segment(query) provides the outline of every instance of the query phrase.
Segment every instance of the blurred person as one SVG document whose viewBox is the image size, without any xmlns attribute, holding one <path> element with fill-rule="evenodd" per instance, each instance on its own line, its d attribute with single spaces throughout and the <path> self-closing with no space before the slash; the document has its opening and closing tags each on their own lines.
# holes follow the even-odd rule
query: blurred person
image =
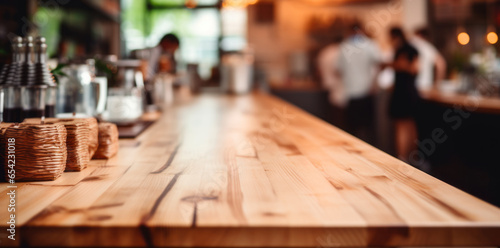
<svg viewBox="0 0 500 248">
<path fill-rule="evenodd" d="M 346 102 L 346 119 L 347 131 L 359 138 L 369 143 L 374 144 L 374 108 L 375 101 L 374 94 L 376 90 L 375 77 L 381 65 L 381 56 L 379 48 L 376 43 L 369 38 L 362 29 L 360 23 L 355 23 L 349 30 L 348 37 L 340 44 L 340 52 L 336 64 L 336 70 L 342 81 Z"/>
<path fill-rule="evenodd" d="M 157 46 L 151 48 L 134 51 L 135 56 L 134 57 L 145 60 L 141 68 L 143 74 L 146 81 L 151 80 L 158 72 L 162 72 L 175 73 L 176 69 L 175 53 L 178 49 L 180 45 L 180 42 L 177 36 L 171 33 L 170 33 L 163 36 L 159 42 Z"/>
<path fill-rule="evenodd" d="M 390 101 L 390 114 L 394 121 L 395 127 L 396 148 L 397 154 L 400 159 L 408 162 L 410 154 L 412 151 L 417 149 L 415 142 L 417 139 L 417 131 L 415 119 L 417 114 L 418 106 L 420 99 L 416 86 L 416 78 L 419 72 L 419 54 L 416 48 L 410 44 L 401 28 L 397 27 L 392 27 L 389 32 L 390 40 L 395 52 L 393 61 L 391 65 L 395 72 L 395 79 L 393 91 Z"/>
<path fill-rule="evenodd" d="M 416 83 L 417 89 L 422 90 L 428 90 L 436 86 L 445 78 L 446 70 L 446 62 L 443 57 L 435 47 L 429 40 L 429 31 L 425 28 L 421 28 L 416 30 L 414 36 L 410 42 L 417 50 L 419 54 L 419 72 L 416 78 Z M 433 74 L 435 69 L 436 75 Z"/>
<path fill-rule="evenodd" d="M 317 59 L 317 64 L 323 87 L 329 91 L 329 100 L 332 105 L 339 108 L 344 108 L 347 103 L 343 87 L 341 82 L 336 72 L 337 64 L 338 57 L 340 53 L 340 45 L 342 38 L 337 36 L 332 42 L 332 43 L 323 48 L 319 53 Z"/>
<path fill-rule="evenodd" d="M 177 36 L 171 33 L 170 33 L 163 36 L 159 43 L 157 47 L 153 48 L 156 50 L 151 54 L 150 62 L 152 65 L 157 66 L 156 72 L 160 71 L 165 72 L 175 73 L 176 69 L 175 53 L 178 49 L 180 45 L 180 42 Z"/>
<path fill-rule="evenodd" d="M 170 33 L 163 36 L 160 40 L 157 46 L 150 48 L 133 51 L 133 57 L 141 60 L 141 64 L 140 68 L 145 82 L 146 98 L 146 104 L 149 106 L 154 106 L 154 92 L 155 88 L 154 83 L 155 77 L 161 72 L 171 74 L 176 74 L 176 69 L 175 52 L 177 51 L 180 45 L 180 41 L 176 35 Z"/>
</svg>

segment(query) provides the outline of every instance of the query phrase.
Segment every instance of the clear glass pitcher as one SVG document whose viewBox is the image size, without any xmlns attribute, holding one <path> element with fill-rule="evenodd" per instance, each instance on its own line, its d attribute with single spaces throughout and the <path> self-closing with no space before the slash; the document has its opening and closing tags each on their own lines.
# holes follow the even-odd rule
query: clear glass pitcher
<svg viewBox="0 0 500 248">
<path fill-rule="evenodd" d="M 107 78 L 96 78 L 93 73 L 93 68 L 91 68 L 91 64 L 87 63 L 88 64 L 74 64 L 62 69 L 66 76 L 60 78 L 57 93 L 57 108 L 56 112 L 58 117 L 65 117 L 74 113 L 80 116 L 94 117 L 103 113 L 107 98 Z"/>
</svg>

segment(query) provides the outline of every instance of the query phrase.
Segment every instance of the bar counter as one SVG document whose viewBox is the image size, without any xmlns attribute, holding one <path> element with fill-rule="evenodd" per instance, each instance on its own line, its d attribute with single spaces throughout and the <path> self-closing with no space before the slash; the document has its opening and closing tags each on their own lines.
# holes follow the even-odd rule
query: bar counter
<svg viewBox="0 0 500 248">
<path fill-rule="evenodd" d="M 205 93 L 178 102 L 166 109 L 158 121 L 136 139 L 121 139 L 119 154 L 108 160 L 93 160 L 88 168 L 81 172 L 66 173 L 56 181 L 17 183 L 16 208 L 16 241 L 12 243 L 5 235 L 0 237 L 2 245 L 49 246 L 135 246 L 278 247 L 444 246 L 500 246 L 500 209 L 459 190 L 408 165 L 293 106 L 264 93 L 255 93 L 243 96 L 234 96 Z M 0 216 L 3 234 L 6 230 L 8 200 L 6 183 L 1 183 Z"/>
<path fill-rule="evenodd" d="M 462 108 L 468 111 L 500 115 L 500 98 L 487 96 L 461 94 L 452 92 L 448 93 L 444 93 L 435 89 L 422 91 L 421 90 L 420 94 L 424 100 L 440 104 L 447 107 Z"/>
</svg>

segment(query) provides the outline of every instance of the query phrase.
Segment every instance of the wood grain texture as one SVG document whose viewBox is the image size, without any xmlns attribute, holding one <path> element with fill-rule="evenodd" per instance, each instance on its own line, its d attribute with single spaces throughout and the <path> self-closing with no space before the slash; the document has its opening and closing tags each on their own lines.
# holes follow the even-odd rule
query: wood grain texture
<svg viewBox="0 0 500 248">
<path fill-rule="evenodd" d="M 290 105 L 265 94 L 255 93 L 247 96 L 232 96 L 205 94 L 182 101 L 167 109 L 161 119 L 136 139 L 121 139 L 118 155 L 108 160 L 93 160 L 88 169 L 78 173 L 66 173 L 59 179 L 53 182 L 18 183 L 17 208 L 19 239 L 14 245 L 41 246 L 195 246 L 222 247 L 287 247 L 434 246 L 500 246 L 500 209 L 482 201 L 428 175 L 382 152 L 330 125 Z M 7 222 L 6 209 L 5 184 L 0 184 L 0 225 Z M 10 244 L 3 236 L 1 244 Z"/>
</svg>

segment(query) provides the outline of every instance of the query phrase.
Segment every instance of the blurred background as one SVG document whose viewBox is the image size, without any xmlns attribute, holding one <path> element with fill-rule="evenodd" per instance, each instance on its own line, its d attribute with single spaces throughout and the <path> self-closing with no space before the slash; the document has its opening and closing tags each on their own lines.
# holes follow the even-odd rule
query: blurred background
<svg viewBox="0 0 500 248">
<path fill-rule="evenodd" d="M 257 89 L 269 92 L 342 129 L 380 149 L 405 161 L 424 171 L 496 205 L 500 206 L 500 113 L 500 60 L 498 56 L 498 28 L 500 24 L 500 1 L 492 0 L 72 0 L 0 0 L 0 64 L 5 65 L 13 61 L 11 41 L 16 36 L 46 37 L 48 64 L 54 75 L 60 76 L 57 114 L 80 112 L 91 115 L 102 115 L 110 121 L 126 124 L 148 111 L 161 111 L 163 104 L 170 104 L 176 96 L 175 89 L 185 86 L 192 95 L 209 89 L 232 94 L 245 94 Z M 91 111 L 72 109 L 66 97 L 72 86 L 83 82 L 64 82 L 64 76 L 79 70 L 71 65 L 91 65 L 89 75 L 106 78 L 106 107 L 93 107 Z M 126 104 L 136 112 L 129 114 L 115 110 Z"/>
</svg>

